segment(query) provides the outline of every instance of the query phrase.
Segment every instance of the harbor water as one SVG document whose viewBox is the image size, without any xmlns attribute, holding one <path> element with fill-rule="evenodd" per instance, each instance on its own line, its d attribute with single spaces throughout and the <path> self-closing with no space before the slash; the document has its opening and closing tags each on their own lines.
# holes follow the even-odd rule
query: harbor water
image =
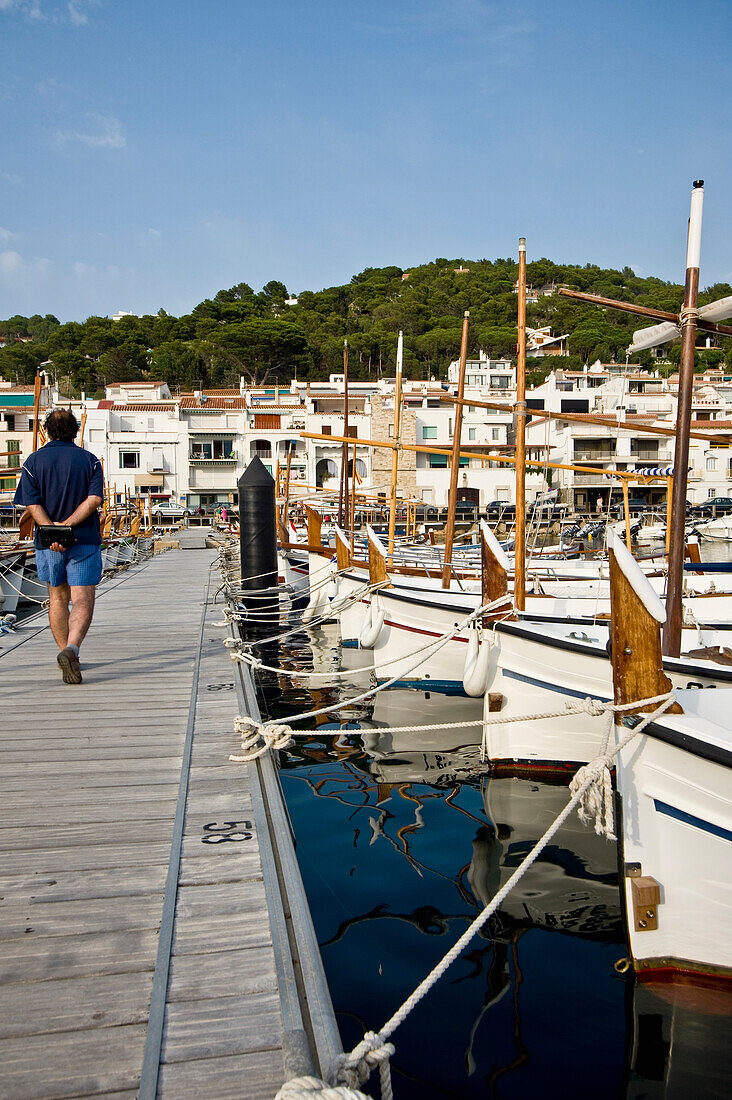
<svg viewBox="0 0 732 1100">
<path fill-rule="evenodd" d="M 312 732 L 280 755 L 282 785 L 294 832 L 297 853 L 345 1050 L 353 1047 L 367 1030 L 378 1030 L 434 966 L 517 867 L 567 801 L 569 776 L 561 771 L 527 775 L 493 774 L 480 761 L 478 729 L 392 735 L 386 727 L 479 718 L 478 701 L 399 687 L 310 722 Z M 393 1080 L 396 1100 L 486 1097 L 568 1097 L 589 1091 L 597 1097 L 729 1096 L 732 998 L 715 990 L 699 992 L 641 985 L 624 966 L 625 955 L 616 845 L 597 835 L 573 814 L 494 916 L 394 1034 Z M 267 663 L 320 674 L 314 682 L 259 672 L 260 705 L 266 718 L 278 719 L 358 695 L 372 685 L 368 651 L 339 650 L 335 626 L 301 631 L 264 656 Z M 354 669 L 347 681 L 334 681 L 332 672 L 345 666 Z"/>
</svg>

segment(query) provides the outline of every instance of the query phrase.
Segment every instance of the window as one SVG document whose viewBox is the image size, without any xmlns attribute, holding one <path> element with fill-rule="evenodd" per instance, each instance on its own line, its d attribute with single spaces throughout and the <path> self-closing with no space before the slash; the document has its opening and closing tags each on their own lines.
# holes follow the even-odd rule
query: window
<svg viewBox="0 0 732 1100">
<path fill-rule="evenodd" d="M 454 431 L 453 426 L 453 418 L 449 416 L 448 421 L 448 430 L 449 438 L 453 438 Z"/>
<path fill-rule="evenodd" d="M 119 466 L 121 470 L 132 469 L 139 469 L 140 465 L 140 455 L 139 451 L 119 450 Z"/>
<path fill-rule="evenodd" d="M 20 440 L 8 440 L 7 443 L 6 448 L 9 453 L 7 457 L 8 458 L 7 465 L 8 469 L 16 469 L 20 467 Z"/>
<path fill-rule="evenodd" d="M 212 457 L 212 443 L 209 441 L 192 441 L 190 455 L 191 459 L 198 460 L 210 460 Z"/>
<path fill-rule="evenodd" d="M 446 468 L 448 464 L 448 460 L 447 455 L 433 454 L 429 456 L 429 468 Z"/>
<path fill-rule="evenodd" d="M 436 426 L 422 426 L 422 439 L 437 439 L 437 430 Z"/>
<path fill-rule="evenodd" d="M 321 427 L 321 435 L 332 435 L 332 426 L 324 423 Z"/>
<path fill-rule="evenodd" d="M 717 489 L 712 488 L 708 489 L 708 498 L 710 499 L 714 498 L 717 495 L 716 490 Z"/>
<path fill-rule="evenodd" d="M 349 425 L 348 430 L 346 434 L 348 438 L 357 438 L 357 426 L 353 425 Z"/>
<path fill-rule="evenodd" d="M 388 437 L 390 438 L 394 438 L 394 425 L 393 423 L 389 423 L 388 428 Z"/>
<path fill-rule="evenodd" d="M 504 488 L 496 488 L 496 500 L 508 502 L 510 499 L 510 492 L 509 488 L 502 487 Z"/>
<path fill-rule="evenodd" d="M 715 457 L 706 457 L 706 472 L 712 472 L 716 471 L 717 462 Z"/>
<path fill-rule="evenodd" d="M 15 415 L 13 414 L 5 413 L 3 418 L 8 430 L 15 430 Z"/>
<path fill-rule="evenodd" d="M 469 458 L 464 456 L 459 458 L 459 468 L 468 467 L 469 463 Z"/>
<path fill-rule="evenodd" d="M 468 437 L 469 441 L 475 441 L 476 437 L 476 429 L 474 428 L 469 428 L 468 431 Z"/>
<path fill-rule="evenodd" d="M 154 430 L 155 424 L 154 418 L 147 418 L 147 429 L 150 433 Z"/>
<path fill-rule="evenodd" d="M 495 427 L 491 428 L 491 437 L 492 441 L 496 441 L 500 440 L 500 429 Z"/>
</svg>

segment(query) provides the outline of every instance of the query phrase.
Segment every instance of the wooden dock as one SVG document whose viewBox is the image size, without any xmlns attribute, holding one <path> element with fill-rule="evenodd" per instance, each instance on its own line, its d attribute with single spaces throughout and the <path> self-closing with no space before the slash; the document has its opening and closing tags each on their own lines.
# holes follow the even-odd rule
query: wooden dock
<svg viewBox="0 0 732 1100">
<path fill-rule="evenodd" d="M 94 622 L 82 650 L 83 686 L 63 685 L 50 632 L 41 617 L 0 640 L 0 1096 L 4 1098 L 151 1097 L 271 1098 L 290 1075 L 322 1072 L 319 1062 L 335 1053 L 337 1034 L 317 961 L 309 965 L 315 939 L 289 857 L 274 850 L 267 826 L 277 808 L 271 761 L 262 769 L 229 763 L 229 753 L 238 749 L 232 722 L 243 703 L 241 675 L 221 643 L 227 632 L 211 625 L 223 617 L 212 601 L 220 579 L 200 531 L 182 534 L 181 545 L 100 585 Z M 304 1008 L 309 996 L 323 1018 L 313 1021 Z"/>
</svg>

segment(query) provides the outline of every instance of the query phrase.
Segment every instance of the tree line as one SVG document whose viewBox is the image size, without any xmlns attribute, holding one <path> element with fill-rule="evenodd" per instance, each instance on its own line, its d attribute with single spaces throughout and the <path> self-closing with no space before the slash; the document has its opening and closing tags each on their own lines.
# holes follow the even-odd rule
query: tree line
<svg viewBox="0 0 732 1100">
<path fill-rule="evenodd" d="M 406 270 L 398 267 L 367 268 L 343 286 L 300 292 L 295 304 L 284 283 L 272 279 L 257 293 L 244 281 L 199 303 L 190 313 L 177 318 L 161 308 L 156 315 L 126 316 L 117 321 L 98 316 L 62 324 L 52 315 L 15 316 L 1 322 L 0 376 L 24 384 L 31 383 L 41 363 L 46 363 L 66 395 L 102 396 L 105 384 L 160 379 L 179 389 L 238 387 L 240 375 L 251 385 L 323 378 L 342 370 L 344 339 L 349 343 L 349 377 L 359 381 L 394 373 L 397 331 L 404 331 L 404 374 L 408 378 L 444 380 L 448 364 L 459 355 L 463 312 L 470 309 L 469 355 L 476 356 L 480 348 L 493 358 L 516 358 L 518 265 L 513 259 L 477 260 L 441 258 Z M 538 300 L 527 304 L 527 325 L 537 328 L 550 325 L 554 335 L 568 334 L 570 355 L 561 366 L 575 369 L 598 360 L 623 362 L 633 329 L 643 326 L 642 319 L 616 310 L 604 310 L 559 296 L 559 285 L 677 313 L 683 301 L 683 287 L 654 277 L 640 278 L 628 266 L 619 271 L 591 265 L 562 265 L 543 258 L 527 265 L 527 282 L 537 290 Z M 724 363 L 732 370 L 732 339 L 715 348 L 698 350 L 697 369 Z M 531 357 L 527 363 L 528 381 L 538 383 L 557 362 Z M 700 304 L 732 294 L 730 284 L 716 284 L 700 294 Z M 667 373 L 678 363 L 679 344 L 670 346 Z M 650 352 L 642 352 L 633 361 L 650 367 Z"/>
</svg>

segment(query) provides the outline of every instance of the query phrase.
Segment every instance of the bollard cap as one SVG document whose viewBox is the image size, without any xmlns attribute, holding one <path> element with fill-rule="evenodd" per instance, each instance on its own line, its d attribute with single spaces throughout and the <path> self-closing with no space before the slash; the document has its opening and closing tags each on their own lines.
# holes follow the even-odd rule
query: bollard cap
<svg viewBox="0 0 732 1100">
<path fill-rule="evenodd" d="M 237 483 L 239 487 L 270 486 L 274 486 L 274 479 L 257 455 L 255 456 L 244 471 Z"/>
</svg>

